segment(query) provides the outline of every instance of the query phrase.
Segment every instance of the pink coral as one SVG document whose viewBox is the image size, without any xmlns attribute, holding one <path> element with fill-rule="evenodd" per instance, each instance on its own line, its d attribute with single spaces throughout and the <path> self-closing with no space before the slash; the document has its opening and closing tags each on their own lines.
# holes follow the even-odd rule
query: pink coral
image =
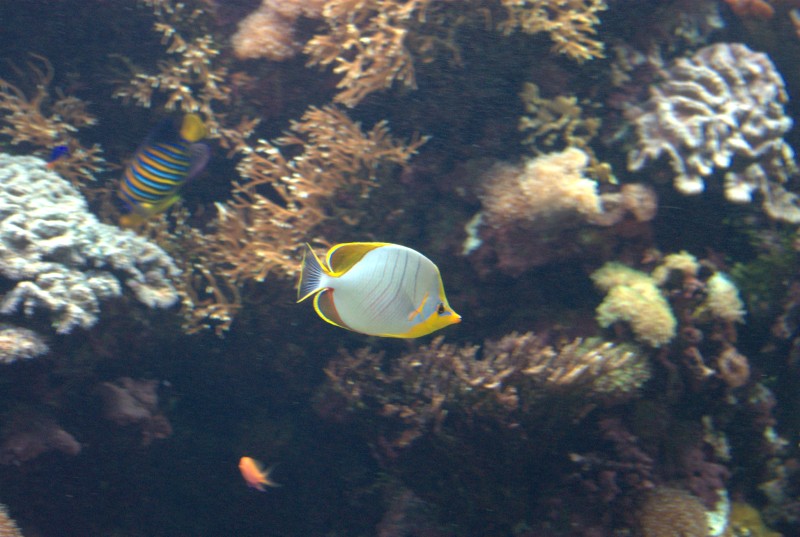
<svg viewBox="0 0 800 537">
<path fill-rule="evenodd" d="M 157 390 L 159 382 L 155 380 L 137 380 L 122 376 L 116 383 L 104 382 L 99 385 L 98 390 L 104 402 L 104 417 L 118 425 L 129 425 L 134 424 L 140 427 L 142 435 L 142 445 L 148 445 L 155 439 L 161 439 L 169 437 L 173 430 L 168 420 L 158 409 L 158 399 Z"/>
<path fill-rule="evenodd" d="M 0 464 L 19 464 L 35 458 L 44 453 L 55 450 L 70 455 L 77 455 L 81 450 L 81 445 L 71 434 L 66 431 L 53 419 L 34 411 L 24 411 L 15 412 L 4 427 L 3 441 L 0 445 Z"/>
</svg>

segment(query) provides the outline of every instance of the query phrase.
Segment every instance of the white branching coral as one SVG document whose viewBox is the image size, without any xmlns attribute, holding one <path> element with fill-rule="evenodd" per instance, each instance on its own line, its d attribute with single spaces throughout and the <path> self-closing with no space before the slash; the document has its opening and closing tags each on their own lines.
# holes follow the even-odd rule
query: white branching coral
<svg viewBox="0 0 800 537">
<path fill-rule="evenodd" d="M 720 43 L 700 49 L 693 56 L 679 59 L 665 71 L 666 79 L 650 87 L 650 99 L 641 107 L 633 108 L 627 113 L 635 125 L 637 136 L 636 146 L 629 154 L 629 168 L 634 171 L 666 154 L 676 174 L 674 181 L 675 189 L 686 195 L 700 194 L 706 186 L 704 180 L 716 171 L 725 171 L 724 190 L 727 200 L 738 203 L 750 203 L 755 192 L 763 196 L 763 208 L 771 217 L 793 222 L 800 222 L 800 208 L 797 196 L 782 187 L 796 170 L 792 150 L 782 137 L 792 127 L 792 121 L 784 111 L 787 95 L 783 80 L 766 54 L 754 52 L 744 45 Z"/>
<path fill-rule="evenodd" d="M 0 154 L 0 280 L 9 291 L 0 298 L 0 314 L 11 315 L 21 310 L 28 316 L 38 309 L 50 311 L 53 328 L 59 333 L 69 333 L 75 326 L 89 327 L 97 321 L 102 299 L 122 295 L 122 281 L 130 288 L 137 299 L 149 307 L 168 307 L 177 301 L 177 293 L 170 280 L 180 273 L 172 260 L 162 249 L 129 231 L 101 223 L 88 210 L 86 202 L 71 184 L 54 173 L 46 170 L 44 161 L 30 157 L 15 157 Z"/>
</svg>

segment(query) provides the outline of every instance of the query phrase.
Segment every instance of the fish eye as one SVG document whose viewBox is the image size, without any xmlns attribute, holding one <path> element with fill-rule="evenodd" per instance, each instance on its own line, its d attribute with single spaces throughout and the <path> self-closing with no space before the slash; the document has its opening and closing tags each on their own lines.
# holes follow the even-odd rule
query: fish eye
<svg viewBox="0 0 800 537">
<path fill-rule="evenodd" d="M 437 314 L 442 315 L 445 313 L 445 309 L 444 304 L 440 302 L 437 307 Z"/>
</svg>

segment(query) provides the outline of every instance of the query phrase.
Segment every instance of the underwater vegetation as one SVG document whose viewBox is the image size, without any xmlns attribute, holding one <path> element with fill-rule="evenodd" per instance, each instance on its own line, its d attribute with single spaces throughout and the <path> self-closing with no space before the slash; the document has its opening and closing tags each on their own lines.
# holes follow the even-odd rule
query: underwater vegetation
<svg viewBox="0 0 800 537">
<path fill-rule="evenodd" d="M 800 534 L 800 176 L 794 152 L 800 147 L 800 0 L 286 0 L 29 0 L 0 3 L 0 468 L 0 536 L 245 536 L 786 537 Z"/>
</svg>

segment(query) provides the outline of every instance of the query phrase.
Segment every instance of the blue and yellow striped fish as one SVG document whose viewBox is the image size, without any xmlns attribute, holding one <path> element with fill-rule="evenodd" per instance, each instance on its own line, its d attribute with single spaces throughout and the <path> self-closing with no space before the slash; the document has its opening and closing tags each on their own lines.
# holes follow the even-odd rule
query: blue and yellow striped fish
<svg viewBox="0 0 800 537">
<path fill-rule="evenodd" d="M 122 177 L 118 194 L 128 212 L 121 217 L 119 222 L 122 227 L 136 227 L 142 224 L 151 216 L 164 212 L 179 199 L 178 191 L 184 183 L 201 172 L 209 160 L 209 150 L 207 145 L 198 142 L 206 136 L 206 128 L 200 117 L 194 114 L 186 114 L 177 130 L 174 120 L 168 120 L 160 125 L 137 151 Z"/>
</svg>

